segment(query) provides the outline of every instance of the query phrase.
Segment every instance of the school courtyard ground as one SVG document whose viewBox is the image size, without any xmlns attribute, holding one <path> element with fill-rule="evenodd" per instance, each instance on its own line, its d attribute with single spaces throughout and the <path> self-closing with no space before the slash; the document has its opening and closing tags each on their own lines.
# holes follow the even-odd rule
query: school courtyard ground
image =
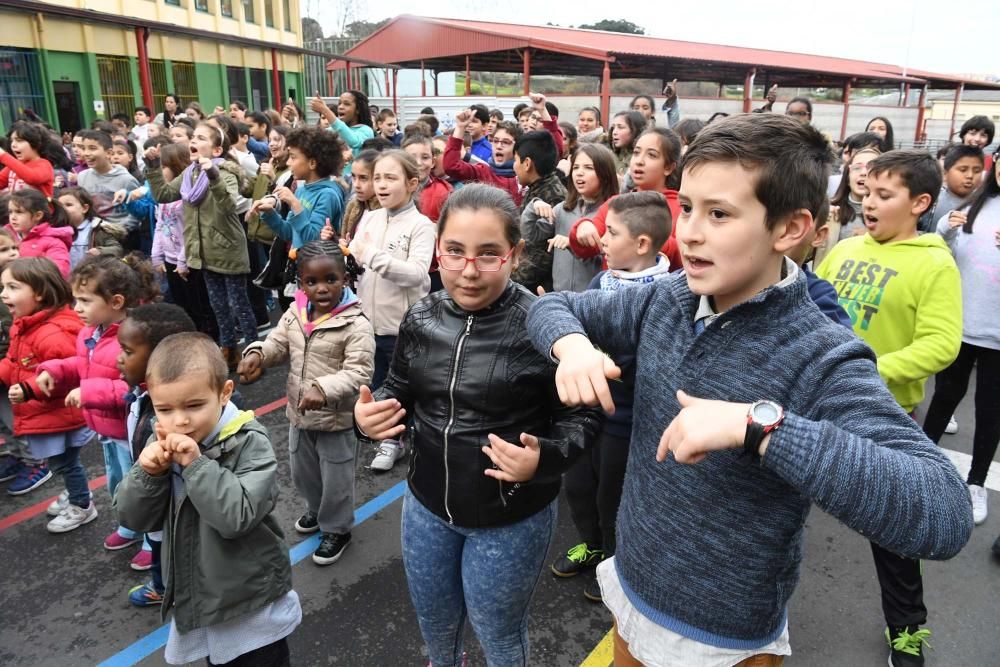
<svg viewBox="0 0 1000 667">
<path fill-rule="evenodd" d="M 127 589 L 145 581 L 147 575 L 127 568 L 132 552 L 105 552 L 100 542 L 113 527 L 99 447 L 90 445 L 84 454 L 100 516 L 96 521 L 72 533 L 56 536 L 46 533 L 44 509 L 61 486 L 55 479 L 27 497 L 0 496 L 0 664 L 51 667 L 93 665 L 163 665 L 162 650 L 167 634 L 156 608 L 138 609 L 128 606 Z M 362 667 L 423 667 L 427 661 L 407 591 L 399 540 L 400 510 L 407 461 L 384 475 L 366 469 L 372 454 L 363 447 L 357 462 L 357 521 L 352 543 L 340 562 L 322 569 L 309 559 L 316 539 L 298 535 L 291 526 L 302 510 L 289 477 L 283 369 L 273 369 L 256 384 L 241 388 L 248 407 L 255 408 L 269 430 L 278 456 L 282 493 L 277 510 L 291 549 L 295 587 L 302 601 L 304 624 L 290 637 L 293 664 Z M 801 581 L 788 610 L 793 656 L 785 663 L 791 666 L 873 666 L 887 664 L 878 591 L 868 543 L 816 508 L 809 517 Z M 926 598 L 933 634 L 926 664 L 951 667 L 997 665 L 1000 652 L 997 611 L 1000 606 L 1000 562 L 989 550 L 1000 529 L 1000 464 L 994 463 L 988 484 L 992 514 L 974 533 L 966 549 L 950 563 L 925 563 Z M 530 629 L 533 665 L 560 667 L 607 667 L 611 662 L 609 631 L 612 620 L 603 606 L 583 599 L 583 580 L 558 580 L 546 572 L 541 578 L 533 603 Z M 970 392 L 958 412 L 960 432 L 941 441 L 964 474 L 968 467 L 973 423 Z M 577 541 L 564 502 L 560 508 L 559 531 L 549 559 Z M 470 667 L 486 665 L 471 630 L 466 634 Z"/>
</svg>

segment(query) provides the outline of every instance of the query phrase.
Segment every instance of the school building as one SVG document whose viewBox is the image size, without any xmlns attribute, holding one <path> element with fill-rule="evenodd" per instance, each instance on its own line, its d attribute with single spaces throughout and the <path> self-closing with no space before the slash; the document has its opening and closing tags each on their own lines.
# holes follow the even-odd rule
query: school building
<svg viewBox="0 0 1000 667">
<path fill-rule="evenodd" d="M 302 43 L 299 0 L 0 0 L 0 131 L 4 131 L 28 108 L 62 131 L 73 131 L 119 112 L 131 115 L 135 106 L 146 105 L 160 112 L 165 94 L 176 93 L 183 104 L 197 100 L 207 113 L 238 99 L 257 109 L 279 106 L 289 95 L 303 104 L 307 93 L 302 88 Z"/>
</svg>

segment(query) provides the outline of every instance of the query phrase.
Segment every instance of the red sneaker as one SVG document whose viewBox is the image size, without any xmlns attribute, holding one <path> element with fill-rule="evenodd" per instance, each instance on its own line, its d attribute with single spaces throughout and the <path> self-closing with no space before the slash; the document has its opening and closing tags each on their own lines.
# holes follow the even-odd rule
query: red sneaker
<svg viewBox="0 0 1000 667">
<path fill-rule="evenodd" d="M 123 538 L 117 530 L 104 539 L 104 548 L 108 550 L 117 551 L 138 543 L 142 540 L 141 536 L 134 538 Z"/>
<path fill-rule="evenodd" d="M 142 571 L 146 571 L 151 569 L 152 565 L 152 555 L 151 551 L 141 550 L 131 559 L 130 566 L 133 570 Z"/>
</svg>

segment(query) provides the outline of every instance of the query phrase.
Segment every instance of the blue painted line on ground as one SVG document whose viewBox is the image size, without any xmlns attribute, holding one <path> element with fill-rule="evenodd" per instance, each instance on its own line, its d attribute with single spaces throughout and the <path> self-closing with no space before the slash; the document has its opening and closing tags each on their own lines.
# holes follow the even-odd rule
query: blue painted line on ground
<svg viewBox="0 0 1000 667">
<path fill-rule="evenodd" d="M 97 667 L 128 667 L 136 664 L 164 646 L 167 642 L 169 631 L 169 623 L 156 629 L 116 654 L 101 662 Z M 406 488 L 406 482 L 404 479 L 355 510 L 355 528 L 377 513 L 403 496 Z M 319 545 L 321 534 L 316 534 L 292 547 L 288 552 L 293 566 L 312 554 Z"/>
</svg>

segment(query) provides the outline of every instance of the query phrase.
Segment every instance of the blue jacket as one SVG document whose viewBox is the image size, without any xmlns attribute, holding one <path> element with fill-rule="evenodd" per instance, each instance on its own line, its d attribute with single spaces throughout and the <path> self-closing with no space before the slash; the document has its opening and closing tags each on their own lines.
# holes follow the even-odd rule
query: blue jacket
<svg viewBox="0 0 1000 667">
<path fill-rule="evenodd" d="M 787 287 L 767 289 L 723 313 L 696 335 L 693 320 L 700 298 L 691 292 L 682 273 L 628 290 L 547 293 L 532 306 L 526 327 L 535 347 L 545 355 L 562 336 L 579 332 L 614 359 L 631 352 L 636 358 L 634 416 L 627 471 L 617 523 L 616 572 L 631 603 L 653 622 L 699 642 L 719 647 L 755 650 L 779 637 L 787 620 L 787 605 L 798 581 L 805 524 L 812 503 L 888 551 L 911 558 L 947 559 L 957 554 L 969 539 L 973 526 L 968 489 L 955 467 L 896 402 L 879 376 L 872 349 L 844 327 L 834 323 L 810 300 L 804 273 Z M 681 411 L 676 395 L 680 388 L 693 397 L 741 403 L 769 398 L 785 408 L 784 422 L 772 433 L 764 457 L 750 457 L 737 447 L 713 451 L 697 464 L 683 465 L 671 457 L 659 464 L 654 457 L 663 431 Z"/>
<path fill-rule="evenodd" d="M 248 151 L 254 156 L 258 163 L 268 160 L 271 156 L 269 145 L 267 141 L 260 141 L 250 137 L 247 144 Z"/>
<path fill-rule="evenodd" d="M 151 193 L 148 182 L 141 185 L 146 188 L 144 196 L 135 201 L 126 200 L 125 207 L 128 213 L 140 221 L 139 229 L 140 233 L 140 239 L 144 252 L 148 255 L 151 251 L 152 239 L 155 232 L 156 222 L 156 215 L 158 204 Z"/>
<path fill-rule="evenodd" d="M 487 136 L 483 135 L 480 139 L 472 143 L 470 149 L 471 153 L 485 162 L 490 162 L 493 157 L 493 147 Z"/>
<path fill-rule="evenodd" d="M 808 270 L 803 270 L 806 276 L 809 296 L 825 315 L 835 322 L 853 331 L 853 326 L 849 317 L 844 309 L 839 305 L 838 296 L 834 287 L 828 282 Z"/>
<path fill-rule="evenodd" d="M 344 194 L 339 184 L 326 178 L 315 182 L 301 185 L 297 188 L 295 194 L 302 206 L 302 211 L 297 214 L 290 212 L 284 219 L 273 210 L 261 214 L 261 220 L 271 228 L 281 239 L 291 242 L 293 248 L 298 248 L 310 241 L 318 239 L 325 222 L 329 219 L 332 227 L 339 232 L 344 208 Z"/>
</svg>

